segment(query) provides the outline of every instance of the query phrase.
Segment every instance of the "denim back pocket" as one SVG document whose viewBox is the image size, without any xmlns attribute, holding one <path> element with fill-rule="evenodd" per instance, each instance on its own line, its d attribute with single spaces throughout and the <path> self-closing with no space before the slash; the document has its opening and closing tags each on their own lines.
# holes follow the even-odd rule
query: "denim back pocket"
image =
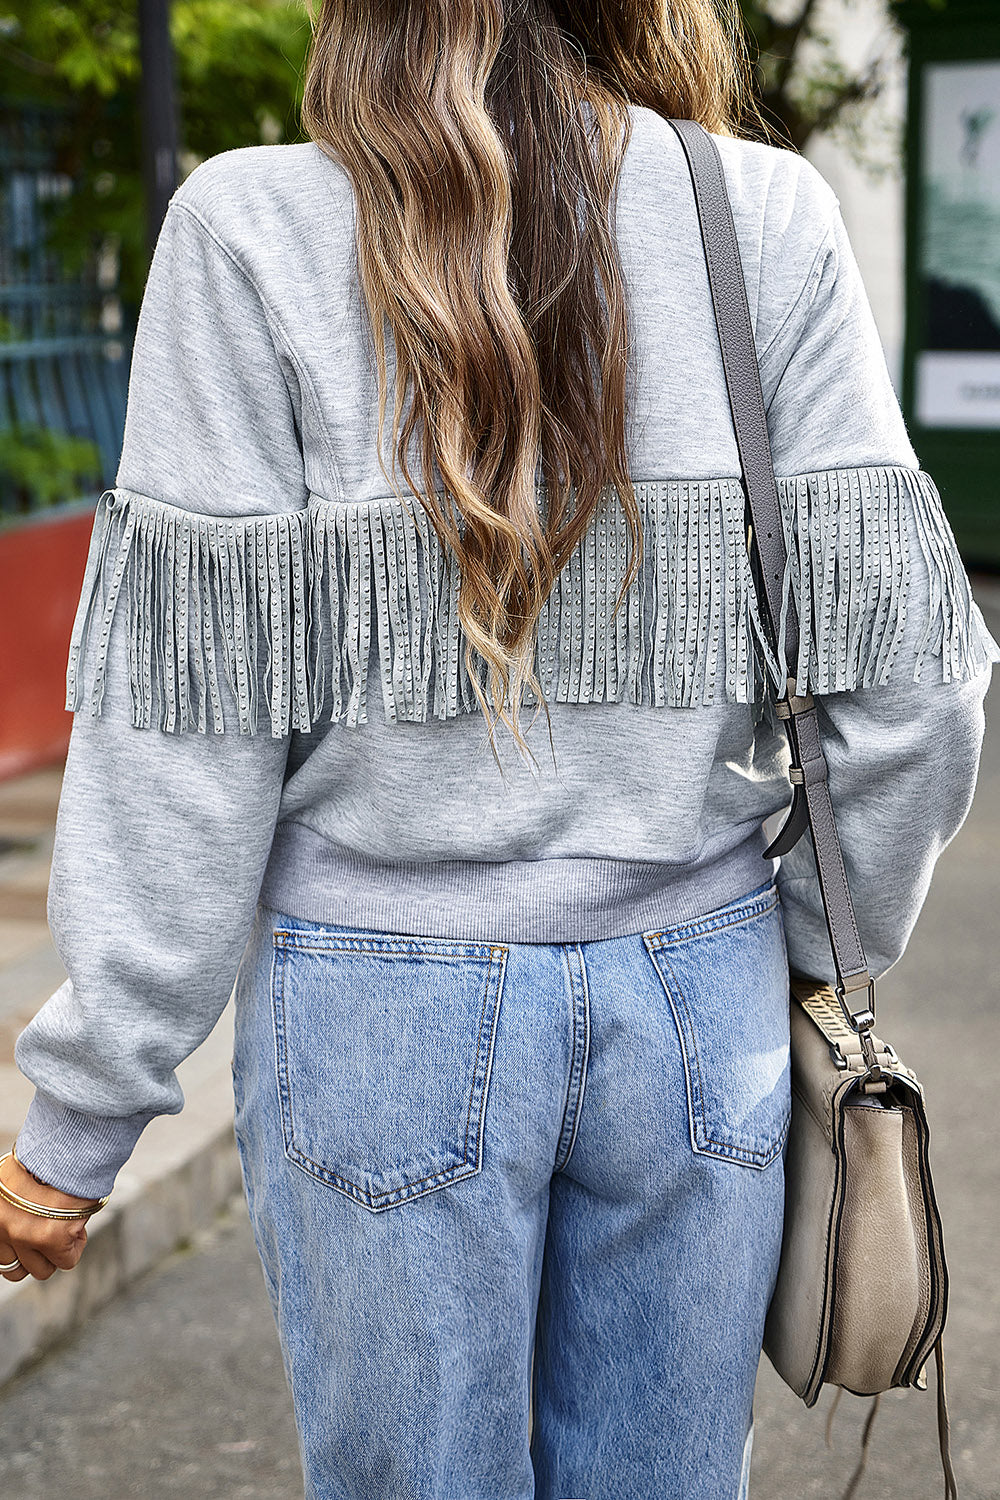
<svg viewBox="0 0 1000 1500">
<path fill-rule="evenodd" d="M 773 884 L 702 918 L 642 937 L 661 981 L 675 1023 L 684 1065 L 691 1144 L 694 1151 L 763 1169 L 781 1153 L 789 1127 L 791 1107 L 789 1053 L 789 977 L 783 925 L 777 890 Z"/>
<path fill-rule="evenodd" d="M 292 1162 L 371 1211 L 381 1211 L 479 1172 L 485 1112 L 507 947 L 498 945 L 310 926 L 274 930 L 271 993 L 284 1152 Z"/>
</svg>

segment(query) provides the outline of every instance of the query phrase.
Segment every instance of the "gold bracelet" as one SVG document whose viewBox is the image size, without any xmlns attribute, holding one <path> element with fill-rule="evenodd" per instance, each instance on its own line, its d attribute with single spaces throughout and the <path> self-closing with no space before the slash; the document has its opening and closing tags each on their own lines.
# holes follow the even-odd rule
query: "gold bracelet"
<svg viewBox="0 0 1000 1500">
<path fill-rule="evenodd" d="M 110 1198 L 110 1194 L 101 1199 L 93 1206 L 76 1209 L 64 1209 L 50 1208 L 24 1199 L 0 1181 L 0 1195 L 14 1206 L 34 1215 L 64 1221 L 70 1221 L 82 1218 L 87 1218 L 102 1208 Z M 19 1161 L 12 1149 L 0 1159 L 0 1167 L 9 1157 Z"/>
<path fill-rule="evenodd" d="M 13 1142 L 9 1154 L 22 1169 L 40 1185 L 52 1188 L 51 1184 L 43 1182 L 25 1166 L 18 1156 L 16 1150 L 16 1142 Z M 106 1205 L 110 1198 L 110 1193 L 100 1198 L 90 1207 L 84 1208 L 81 1212 L 87 1216 L 97 1212 Z M 73 1213 L 77 1211 L 65 1210 L 47 1209 L 40 1205 L 35 1205 L 46 1213 Z M 4 1184 L 0 1183 L 0 1188 L 4 1188 Z M 14 1190 L 5 1189 L 8 1193 Z"/>
</svg>

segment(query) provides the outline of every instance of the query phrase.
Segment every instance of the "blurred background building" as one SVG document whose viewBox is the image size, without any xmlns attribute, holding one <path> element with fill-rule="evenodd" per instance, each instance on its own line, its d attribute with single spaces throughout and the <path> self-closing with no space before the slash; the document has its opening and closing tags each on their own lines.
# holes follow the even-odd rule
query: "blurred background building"
<svg viewBox="0 0 1000 1500">
<path fill-rule="evenodd" d="M 889 365 L 921 464 L 935 477 L 968 567 L 1000 570 L 1000 503 L 995 476 L 1000 455 L 1000 3 L 996 0 L 907 0 L 886 7 L 877 0 L 829 0 L 819 11 L 847 76 L 869 84 L 868 96 L 848 105 L 833 131 L 816 131 L 805 150 L 838 192 L 872 302 Z"/>
<path fill-rule="evenodd" d="M 121 445 L 131 341 L 151 246 L 173 185 L 200 159 L 234 146 L 302 139 L 297 116 L 310 23 L 302 0 L 144 0 L 109 11 L 103 0 L 81 0 L 72 7 L 46 0 L 0 0 L 0 779 L 60 759 L 69 736 L 63 686 L 66 654 L 97 498 L 114 480 Z M 969 568 L 1000 568 L 996 461 L 1000 448 L 1000 0 L 742 0 L 759 94 L 777 133 L 812 159 L 838 192 L 917 452 L 938 483 Z"/>
</svg>

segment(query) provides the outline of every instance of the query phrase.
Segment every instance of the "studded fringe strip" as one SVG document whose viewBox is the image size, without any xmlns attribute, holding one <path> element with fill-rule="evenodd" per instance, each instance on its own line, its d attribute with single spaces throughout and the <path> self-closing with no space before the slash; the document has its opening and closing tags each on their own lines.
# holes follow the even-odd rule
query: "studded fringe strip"
<svg viewBox="0 0 1000 1500">
<path fill-rule="evenodd" d="M 376 667 L 386 720 L 424 721 L 478 710 L 457 615 L 458 569 L 444 553 L 419 500 L 330 503 L 315 497 L 298 512 L 232 519 L 195 513 L 119 488 L 100 496 L 67 672 L 67 708 L 101 712 L 116 612 L 125 608 L 132 721 L 137 727 L 223 732 L 235 720 L 242 735 L 268 724 L 275 737 L 337 719 L 352 725 L 367 721 L 369 671 Z M 768 674 L 783 685 L 783 635 L 777 662 L 764 638 L 745 544 L 743 489 L 738 479 L 636 483 L 647 557 L 614 621 L 611 614 L 628 562 L 628 530 L 617 496 L 606 496 L 552 590 L 539 622 L 535 664 L 548 701 L 571 703 L 615 701 L 682 707 L 721 701 L 758 702 Z M 826 471 L 778 480 L 790 557 L 786 577 L 800 612 L 799 688 L 822 693 L 885 683 L 897 657 L 908 606 L 925 622 L 912 675 L 918 678 L 930 658 L 943 681 L 968 675 L 1000 656 L 977 609 L 934 483 L 922 470 L 873 467 Z M 925 597 L 912 598 L 910 551 L 914 535 L 931 577 Z M 487 683 L 486 664 L 478 661 L 480 685 Z"/>
</svg>

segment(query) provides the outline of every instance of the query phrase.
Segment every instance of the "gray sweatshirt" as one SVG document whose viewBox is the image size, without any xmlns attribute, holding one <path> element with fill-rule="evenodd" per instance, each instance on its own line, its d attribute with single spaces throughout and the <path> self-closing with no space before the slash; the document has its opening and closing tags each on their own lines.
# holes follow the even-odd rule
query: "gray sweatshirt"
<svg viewBox="0 0 1000 1500">
<path fill-rule="evenodd" d="M 514 943 L 592 941 L 658 927 L 715 909 L 775 876 L 793 968 L 835 978 L 808 834 L 780 861 L 763 858 L 763 822 L 789 804 L 788 750 L 763 688 L 789 668 L 819 696 L 831 785 L 852 890 L 872 971 L 880 976 L 902 955 L 939 856 L 970 810 L 984 729 L 983 700 L 999 650 L 974 602 L 937 489 L 912 450 L 835 194 L 810 162 L 778 148 L 718 136 L 744 265 L 803 639 L 796 662 L 774 661 L 764 647 L 743 536 L 740 471 L 690 181 L 674 131 L 654 113 L 638 106 L 619 186 L 617 228 L 630 299 L 629 455 L 646 538 L 646 563 L 617 619 L 610 612 L 627 559 L 621 506 L 609 498 L 558 581 L 540 624 L 537 660 L 553 720 L 554 760 L 541 712 L 527 733 L 536 763 L 523 761 L 500 727 L 501 777 L 465 668 L 455 606 L 458 577 L 384 442 L 379 466 L 375 356 L 357 285 L 352 191 L 346 173 L 311 143 L 228 150 L 202 163 L 173 195 L 151 265 L 135 340 L 121 466 L 99 505 L 68 663 L 68 706 L 75 711 L 56 834 L 47 917 L 68 978 L 18 1036 L 15 1060 L 37 1089 L 16 1144 L 25 1166 L 60 1189 L 89 1196 L 107 1193 L 150 1118 L 183 1108 L 175 1068 L 209 1033 L 228 1000 L 259 899 L 290 917 L 399 932 Z"/>
</svg>

